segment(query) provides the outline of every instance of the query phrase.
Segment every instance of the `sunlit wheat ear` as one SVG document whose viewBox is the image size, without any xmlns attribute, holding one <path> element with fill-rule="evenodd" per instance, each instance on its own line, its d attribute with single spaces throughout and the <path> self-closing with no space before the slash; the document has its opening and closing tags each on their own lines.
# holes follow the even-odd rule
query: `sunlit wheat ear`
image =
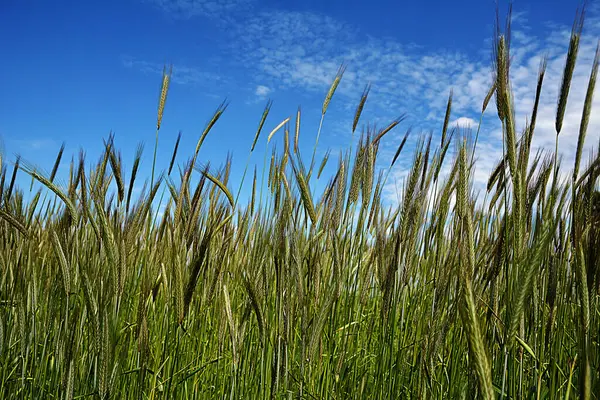
<svg viewBox="0 0 600 400">
<path fill-rule="evenodd" d="M 289 157 L 290 153 L 290 141 L 289 124 L 286 124 L 284 131 L 284 154 L 286 158 Z"/>
<path fill-rule="evenodd" d="M 269 143 L 275 133 L 285 125 L 290 119 L 290 117 L 288 117 L 281 122 L 272 130 L 268 136 L 267 141 Z"/>
<path fill-rule="evenodd" d="M 299 137 L 300 129 L 301 113 L 301 109 L 302 108 L 298 107 L 295 124 L 294 145 L 294 151 L 297 155 L 299 152 Z"/>
<path fill-rule="evenodd" d="M 339 68 L 337 73 L 331 86 L 330 87 L 328 92 L 325 98 L 322 108 L 322 115 L 326 115 L 325 114 L 329 106 L 331 100 L 341 80 L 346 68 L 345 65 L 342 64 Z"/>
<path fill-rule="evenodd" d="M 584 14 L 585 10 L 580 10 L 577 14 L 572 28 L 565 66 L 564 67 L 557 107 L 555 126 L 557 135 L 561 133 L 569 92 L 578 54 L 580 38 L 584 23 Z"/>
<path fill-rule="evenodd" d="M 290 202 L 293 199 L 291 191 L 290 186 L 286 177 L 285 173 L 281 172 L 283 173 L 278 174 L 280 175 L 279 180 L 283 183 L 284 189 L 285 189 L 287 198 L 285 199 L 286 203 Z"/>
<path fill-rule="evenodd" d="M 576 181 L 579 170 L 581 157 L 592 108 L 592 105 L 600 58 L 600 42 L 598 43 L 591 73 L 589 80 L 581 119 L 576 151 L 575 162 L 573 173 L 573 182 Z"/>
<path fill-rule="evenodd" d="M 367 84 L 361 96 L 361 98 L 356 110 L 354 117 L 352 128 L 352 133 L 354 133 L 358 124 L 361 115 L 365 104 L 369 93 L 371 88 L 371 84 Z"/>
<path fill-rule="evenodd" d="M 444 146 L 445 145 L 446 135 L 451 113 L 453 96 L 453 91 L 451 88 L 449 95 L 447 103 L 446 111 L 443 125 L 441 138 L 441 142 L 440 146 Z"/>
<path fill-rule="evenodd" d="M 169 166 L 168 173 L 167 175 L 170 176 L 172 169 L 174 165 L 178 149 L 182 133 L 179 131 L 176 142 L 174 148 Z"/>
<path fill-rule="evenodd" d="M 251 147 L 251 152 L 253 151 L 255 147 L 268 115 L 273 104 L 271 100 L 269 100 L 266 105 L 261 117 L 257 131 Z"/>
<path fill-rule="evenodd" d="M 172 64 L 169 69 L 167 74 L 166 65 L 163 69 L 162 76 L 162 81 L 160 94 L 158 106 L 157 119 L 157 130 L 159 130 L 161 126 L 163 115 L 170 83 L 172 72 Z"/>
<path fill-rule="evenodd" d="M 61 160 L 65 147 L 65 143 L 63 142 L 59 151 L 52 170 L 49 180 L 53 182 L 60 164 Z"/>
</svg>

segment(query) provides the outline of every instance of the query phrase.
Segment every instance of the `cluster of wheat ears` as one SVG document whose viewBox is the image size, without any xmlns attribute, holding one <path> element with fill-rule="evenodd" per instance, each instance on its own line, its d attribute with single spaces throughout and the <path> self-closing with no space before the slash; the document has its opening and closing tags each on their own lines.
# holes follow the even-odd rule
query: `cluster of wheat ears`
<svg viewBox="0 0 600 400">
<path fill-rule="evenodd" d="M 400 123 L 400 118 L 381 130 L 367 129 L 355 146 L 340 154 L 335 173 L 319 195 L 310 190 L 325 169 L 330 153 L 315 165 L 315 154 L 323 119 L 345 70 L 338 72 L 323 104 L 321 122 L 310 164 L 304 165 L 298 144 L 301 112 L 283 121 L 268 135 L 262 179 L 255 167 L 249 199 L 240 202 L 243 180 L 235 196 L 229 189 L 230 159 L 218 170 L 198 162 L 203 142 L 226 109 L 225 103 L 216 110 L 199 139 L 193 156 L 177 167 L 178 137 L 168 169 L 155 176 L 154 160 L 150 184 L 131 202 L 143 149 L 138 147 L 128 182 L 111 136 L 97 164 L 87 168 L 83 151 L 71 164 L 67 184 L 60 186 L 55 178 L 65 147 L 61 148 L 50 175 L 17 158 L 12 169 L 2 164 L 0 214 L 0 398 L 170 399 L 175 398 L 288 399 L 355 398 L 565 398 L 598 399 L 600 391 L 600 196 L 595 186 L 600 172 L 600 158 L 596 150 L 587 165 L 580 167 L 600 57 L 595 56 L 580 124 L 573 174 L 562 174 L 557 150 L 583 25 L 583 13 L 578 13 L 571 35 L 556 114 L 556 151 L 530 153 L 546 65 L 541 63 L 533 108 L 529 121 L 518 136 L 509 76 L 509 27 L 498 29 L 494 46 L 494 79 L 480 111 L 483 116 L 494 98 L 503 133 L 503 157 L 489 178 L 485 202 L 476 202 L 471 188 L 477 141 L 448 126 L 453 105 L 450 93 L 439 146 L 429 136 L 418 139 L 400 204 L 391 206 L 382 201 L 382 189 L 406 142 L 406 133 L 390 165 L 382 170 L 376 156 L 383 136 Z M 24 202 L 24 191 L 14 185 L 19 170 L 43 185 Z M 172 72 L 164 70 L 156 130 L 157 143 Z M 267 103 L 249 152 L 254 152 L 272 105 Z M 277 132 L 285 143 L 267 162 L 268 144 Z M 365 88 L 353 119 L 353 135 L 370 92 Z M 156 205 L 165 206 L 161 218 Z M 445 162 L 450 173 L 440 173 Z"/>
</svg>

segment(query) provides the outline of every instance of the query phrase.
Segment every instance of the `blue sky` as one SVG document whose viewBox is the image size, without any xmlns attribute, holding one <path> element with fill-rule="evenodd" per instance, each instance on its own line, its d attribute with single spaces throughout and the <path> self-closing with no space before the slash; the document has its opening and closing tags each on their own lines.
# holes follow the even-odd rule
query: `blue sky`
<svg viewBox="0 0 600 400">
<path fill-rule="evenodd" d="M 230 106 L 204 143 L 199 160 L 218 166 L 230 152 L 233 156 L 233 184 L 241 176 L 264 104 L 269 98 L 275 101 L 261 141 L 250 162 L 262 165 L 267 133 L 302 105 L 301 148 L 310 156 L 324 96 L 341 62 L 348 68 L 326 118 L 319 149 L 321 155 L 330 147 L 333 155 L 351 143 L 350 128 L 355 107 L 366 82 L 373 86 L 362 121 L 384 125 L 405 112 L 408 117 L 398 129 L 384 139 L 380 161 L 386 166 L 407 126 L 439 135 L 448 93 L 454 89 L 453 124 L 468 124 L 478 120 L 482 101 L 491 81 L 491 42 L 495 12 L 495 2 L 477 0 L 453 1 L 304 1 L 300 2 L 243 0 L 119 0 L 94 1 L 4 0 L 0 6 L 0 51 L 4 60 L 0 77 L 0 129 L 4 158 L 13 161 L 16 154 L 48 171 L 62 142 L 66 142 L 67 160 L 82 147 L 93 162 L 100 154 L 103 139 L 112 130 L 128 171 L 138 142 L 146 143 L 141 172 L 148 177 L 151 165 L 160 77 L 163 65 L 173 63 L 174 70 L 159 140 L 158 165 L 166 169 L 179 130 L 183 133 L 178 162 L 189 157 L 208 119 L 225 98 Z M 578 1 L 514 1 L 512 75 L 518 126 L 522 127 L 531 110 L 537 72 L 541 57 L 547 54 L 549 61 L 534 146 L 554 147 L 554 118 L 558 88 Z M 572 159 L 586 86 L 600 30 L 600 14 L 591 0 L 560 147 L 567 161 Z M 491 107 L 484 118 L 475 181 L 480 186 L 502 151 L 498 120 Z M 388 199 L 395 199 L 412 157 L 406 155 L 394 171 L 385 192 Z M 600 113 L 593 113 L 586 148 L 598 144 Z M 600 108 L 600 98 L 596 97 L 594 109 Z M 501 9 L 506 10 L 508 2 L 500 1 Z"/>
</svg>

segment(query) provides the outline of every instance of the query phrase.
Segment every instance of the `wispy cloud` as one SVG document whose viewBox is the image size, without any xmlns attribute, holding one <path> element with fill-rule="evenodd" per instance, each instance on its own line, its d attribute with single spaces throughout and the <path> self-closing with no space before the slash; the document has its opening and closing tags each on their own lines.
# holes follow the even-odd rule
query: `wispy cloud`
<svg viewBox="0 0 600 400">
<path fill-rule="evenodd" d="M 203 84 L 209 82 L 225 82 L 225 78 L 213 72 L 206 71 L 199 68 L 183 65 L 173 65 L 172 83 L 186 85 Z M 164 65 L 158 63 L 135 59 L 135 58 L 128 56 L 122 56 L 122 62 L 125 67 L 137 70 L 145 74 L 154 75 L 162 75 Z"/>
<path fill-rule="evenodd" d="M 230 20 L 230 13 L 245 11 L 251 4 L 253 0 L 143 0 L 144 2 L 152 4 L 159 9 L 176 18 L 183 18 L 185 19 L 197 16 L 201 16 L 226 20 Z"/>
<path fill-rule="evenodd" d="M 256 87 L 255 94 L 259 99 L 263 99 L 267 96 L 268 96 L 271 91 L 272 90 L 268 87 L 263 85 L 259 85 Z"/>
</svg>

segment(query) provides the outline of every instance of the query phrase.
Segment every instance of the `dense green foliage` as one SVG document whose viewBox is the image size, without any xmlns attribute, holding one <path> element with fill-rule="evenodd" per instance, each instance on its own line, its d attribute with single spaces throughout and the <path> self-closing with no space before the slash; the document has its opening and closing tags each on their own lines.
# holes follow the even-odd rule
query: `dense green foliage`
<svg viewBox="0 0 600 400">
<path fill-rule="evenodd" d="M 369 131 L 335 161 L 333 156 L 305 164 L 297 146 L 301 111 L 267 135 L 283 135 L 284 146 L 264 162 L 264 176 L 251 175 L 252 194 L 246 203 L 229 186 L 230 160 L 220 170 L 201 165 L 201 144 L 226 110 L 223 104 L 209 122 L 192 157 L 178 168 L 176 146 L 168 171 L 156 173 L 140 196 L 131 196 L 143 150 L 137 149 L 133 170 L 127 175 L 111 138 L 95 168 L 88 168 L 83 154 L 72 163 L 66 188 L 54 182 L 62 149 L 50 176 L 17 159 L 13 168 L 3 163 L 0 215 L 0 398 L 151 398 L 245 398 L 537 398 L 600 398 L 600 365 L 600 197 L 595 187 L 600 171 L 598 152 L 587 165 L 580 165 L 598 65 L 596 56 L 582 118 L 576 164 L 567 179 L 556 153 L 530 153 L 545 65 L 541 66 L 535 104 L 529 124 L 517 136 L 509 81 L 508 40 L 499 32 L 495 46 L 495 79 L 481 109 L 487 113 L 493 96 L 504 134 L 504 158 L 490 177 L 484 201 L 474 201 L 472 171 L 477 162 L 476 141 L 448 125 L 453 100 L 450 96 L 440 142 L 429 137 L 419 138 L 399 205 L 388 206 L 381 193 L 396 160 L 406 156 L 406 135 L 388 169 L 379 172 L 378 152 L 383 136 L 401 122 L 397 120 L 383 130 Z M 558 142 L 581 30 L 579 21 L 574 27 L 556 115 Z M 16 173 L 26 173 L 44 186 L 28 203 L 14 182 Z M 323 193 L 314 190 L 327 162 L 338 164 Z M 157 141 L 171 74 L 165 71 L 158 112 Z M 323 118 L 344 72 L 340 69 L 321 109 Z M 271 108 L 268 103 L 251 146 L 253 152 Z M 352 124 L 356 130 L 369 91 L 365 89 Z"/>
</svg>

